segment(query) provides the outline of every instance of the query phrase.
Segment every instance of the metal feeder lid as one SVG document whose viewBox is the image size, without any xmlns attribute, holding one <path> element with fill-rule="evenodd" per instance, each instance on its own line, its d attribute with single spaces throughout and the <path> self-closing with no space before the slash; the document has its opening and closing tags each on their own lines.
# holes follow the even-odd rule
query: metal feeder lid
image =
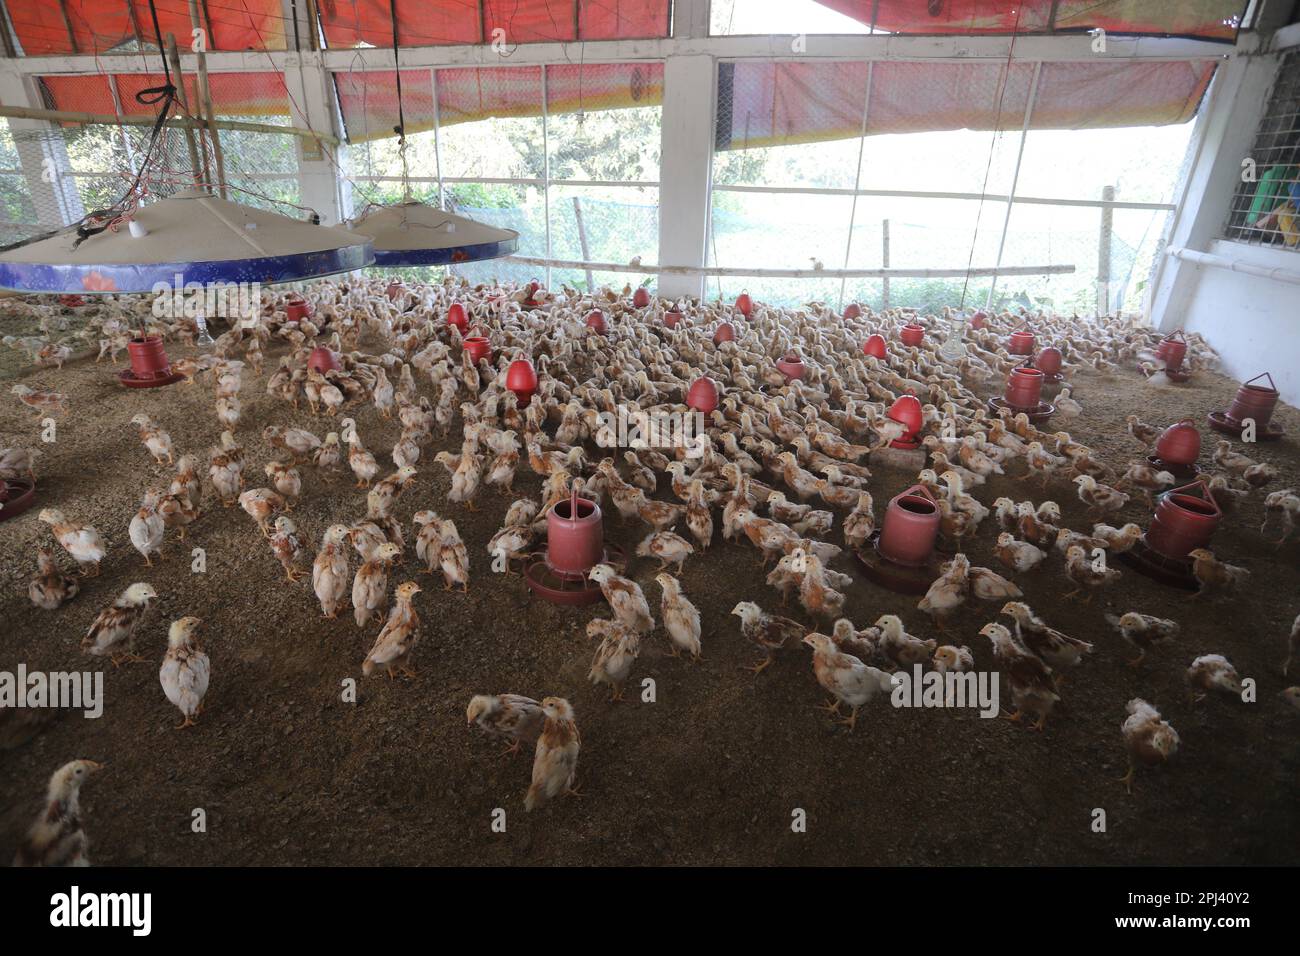
<svg viewBox="0 0 1300 956">
<path fill-rule="evenodd" d="M 342 228 L 321 226 L 223 199 L 202 190 L 190 190 L 139 207 L 131 221 L 91 236 L 76 246 L 76 229 L 71 227 L 0 252 L 0 287 L 33 293 L 148 293 L 160 283 L 172 286 L 179 274 L 184 282 L 258 282 L 266 284 L 302 280 L 363 268 L 374 260 L 374 251 L 366 238 Z"/>
<path fill-rule="evenodd" d="M 519 234 L 512 230 L 494 227 L 415 201 L 408 201 L 389 206 L 373 207 L 348 224 L 349 230 L 371 240 L 375 248 L 375 267 L 423 266 L 486 260 L 511 255 L 517 249 Z"/>
</svg>

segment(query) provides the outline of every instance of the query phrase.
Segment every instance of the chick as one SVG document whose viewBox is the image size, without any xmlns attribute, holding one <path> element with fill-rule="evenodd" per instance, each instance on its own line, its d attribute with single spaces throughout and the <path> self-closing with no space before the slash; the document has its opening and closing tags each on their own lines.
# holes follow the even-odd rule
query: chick
<svg viewBox="0 0 1300 956">
<path fill-rule="evenodd" d="M 1027 604 L 1020 602 L 1008 602 L 1001 610 L 1001 614 L 1013 618 L 1015 636 L 1026 649 L 1041 659 L 1054 670 L 1059 671 L 1077 665 L 1084 656 L 1092 652 L 1093 644 L 1071 637 L 1048 626 L 1036 616 Z"/>
<path fill-rule="evenodd" d="M 45 547 L 39 547 L 37 554 L 38 574 L 28 583 L 28 597 L 34 605 L 45 610 L 55 610 L 74 597 L 79 592 L 79 583 L 74 579 L 63 575 L 54 559 L 52 549 Z"/>
<path fill-rule="evenodd" d="M 1080 475 L 1073 480 L 1078 487 L 1078 498 L 1093 511 L 1105 513 L 1119 512 L 1127 503 L 1130 496 L 1108 485 L 1099 483 L 1091 475 Z"/>
<path fill-rule="evenodd" d="M 1095 524 L 1092 530 L 1092 536 L 1102 542 L 1101 546 L 1116 554 L 1121 554 L 1130 551 L 1142 537 L 1143 531 L 1140 525 L 1133 523 L 1128 523 L 1119 528 L 1104 524 Z"/>
<path fill-rule="evenodd" d="M 973 565 L 969 570 L 970 594 L 979 600 L 992 601 L 1002 601 L 1021 597 L 1023 593 L 1018 586 L 990 569 Z"/>
<path fill-rule="evenodd" d="M 160 683 L 168 700 L 181 711 L 183 722 L 177 729 L 193 726 L 200 712 L 210 679 L 210 661 L 195 634 L 202 621 L 194 617 L 185 617 L 171 623 L 168 638 L 168 648 L 159 672 Z"/>
<path fill-rule="evenodd" d="M 341 452 L 338 432 L 328 432 L 322 445 L 313 452 L 312 463 L 321 470 L 336 470 L 341 464 Z"/>
<path fill-rule="evenodd" d="M 941 674 L 950 672 L 959 673 L 964 673 L 973 669 L 974 665 L 973 655 L 969 647 L 965 646 L 943 645 L 936 648 L 932 660 L 934 669 Z"/>
<path fill-rule="evenodd" d="M 803 643 L 813 649 L 813 669 L 819 684 L 833 697 L 824 708 L 838 715 L 841 702 L 850 708 L 849 716 L 836 721 L 854 730 L 859 708 L 881 693 L 888 695 L 892 687 L 892 680 L 890 675 L 840 650 L 830 636 L 814 632 L 803 637 Z"/>
<path fill-rule="evenodd" d="M 587 634 L 589 638 L 602 638 L 596 652 L 588 676 L 593 683 L 610 685 L 612 701 L 622 699 L 623 685 L 630 673 L 640 650 L 640 633 L 617 621 L 602 619 L 594 619 L 587 624 Z"/>
<path fill-rule="evenodd" d="M 379 481 L 367 494 L 367 515 L 371 518 L 385 518 L 390 516 L 393 507 L 403 492 L 411 486 L 417 474 L 417 470 L 409 466 L 401 466 L 392 474 Z"/>
<path fill-rule="evenodd" d="M 162 557 L 161 547 L 163 542 L 166 526 L 163 518 L 158 512 L 157 508 L 159 500 L 157 493 L 152 491 L 146 493 L 137 512 L 130 522 L 128 532 L 132 544 L 143 556 L 148 566 L 152 566 L 151 555 L 155 553 Z"/>
<path fill-rule="evenodd" d="M 618 621 L 639 634 L 649 633 L 655 626 L 643 590 L 633 581 L 617 574 L 612 566 L 607 564 L 596 564 L 587 575 L 599 584 L 603 594 Z"/>
<path fill-rule="evenodd" d="M 312 576 L 313 590 L 320 602 L 323 614 L 329 618 L 337 618 L 342 599 L 347 591 L 349 565 L 345 542 L 350 529 L 343 525 L 333 525 L 326 530 L 321 547 L 313 563 Z"/>
<path fill-rule="evenodd" d="M 265 466 L 264 471 L 267 477 L 271 478 L 276 492 L 283 497 L 285 504 L 285 510 L 290 511 L 302 492 L 302 482 L 300 472 L 288 462 L 272 461 Z"/>
<path fill-rule="evenodd" d="M 571 705 L 563 698 L 547 697 L 540 703 L 546 720 L 536 745 L 531 783 L 525 798 L 525 808 L 528 813 L 563 793 L 574 795 L 578 793 L 574 785 L 580 749 L 580 737 Z"/>
<path fill-rule="evenodd" d="M 1153 446 L 1164 430 L 1144 422 L 1136 415 L 1127 415 L 1126 421 L 1130 435 L 1145 446 Z"/>
<path fill-rule="evenodd" d="M 803 562 L 806 567 L 799 585 L 799 596 L 801 604 L 810 615 L 834 620 L 841 615 L 846 599 L 846 595 L 833 587 L 828 581 L 828 573 L 817 555 L 810 553 L 804 556 Z"/>
<path fill-rule="evenodd" d="M 67 413 L 67 398 L 65 394 L 47 390 L 36 390 L 22 384 L 14 384 L 11 389 L 11 393 L 15 394 L 21 402 L 34 410 L 41 416 L 53 412 L 61 416 Z"/>
<path fill-rule="evenodd" d="M 413 678 L 416 674 L 409 664 L 411 655 L 418 642 L 420 634 L 420 619 L 412 604 L 415 595 L 421 592 L 416 582 L 407 581 L 397 587 L 395 594 L 395 603 L 371 650 L 363 662 L 362 669 L 364 676 L 369 676 L 376 667 L 383 667 L 391 679 L 395 669 Z"/>
<path fill-rule="evenodd" d="M 1131 793 L 1137 762 L 1152 765 L 1166 762 L 1176 753 L 1180 743 L 1179 735 L 1154 707 L 1141 698 L 1134 698 L 1125 706 L 1129 715 L 1121 725 L 1122 734 L 1125 742 L 1129 760 L 1128 773 L 1121 779 L 1126 785 L 1127 792 Z"/>
<path fill-rule="evenodd" d="M 458 584 L 464 594 L 468 592 L 469 563 L 468 552 L 454 522 L 450 519 L 440 520 L 437 544 L 438 562 L 444 577 L 444 590 L 450 590 Z"/>
<path fill-rule="evenodd" d="M 445 451 L 439 452 L 435 457 L 435 461 L 443 465 L 451 475 L 451 486 L 447 494 L 448 502 L 463 503 L 468 510 L 473 511 L 477 510 L 474 500 L 480 488 L 483 465 L 482 456 L 466 448 L 459 457 Z"/>
<path fill-rule="evenodd" d="M 658 531 L 650 534 L 637 544 L 636 555 L 644 557 L 656 557 L 660 562 L 658 571 L 664 570 L 671 564 L 676 564 L 676 574 L 681 575 L 685 560 L 696 552 L 689 541 L 670 531 Z"/>
<path fill-rule="evenodd" d="M 245 491 L 239 495 L 239 503 L 242 509 L 256 521 L 263 536 L 269 539 L 271 535 L 270 522 L 272 517 L 285 510 L 286 506 L 285 498 L 278 493 L 266 488 L 257 488 Z"/>
<path fill-rule="evenodd" d="M 106 547 L 98 531 L 89 525 L 78 525 L 67 520 L 61 511 L 47 507 L 40 512 L 38 518 L 41 522 L 51 525 L 55 538 L 63 549 L 79 563 L 83 576 L 95 576 L 99 574 L 99 566 L 106 554 Z"/>
<path fill-rule="evenodd" d="M 1072 598 L 1086 591 L 1085 603 L 1090 603 L 1093 589 L 1113 584 L 1120 578 L 1120 572 L 1090 558 L 1083 548 L 1077 545 L 1069 548 L 1066 554 L 1066 574 L 1077 586 L 1075 590 L 1065 595 L 1066 598 Z"/>
<path fill-rule="evenodd" d="M 947 619 L 960 607 L 965 603 L 970 593 L 970 563 L 964 554 L 958 553 L 945 567 L 942 573 L 930 586 L 926 594 L 917 605 L 919 610 L 929 614 L 939 629 L 944 629 Z"/>
<path fill-rule="evenodd" d="M 1172 473 L 1158 469 L 1145 462 L 1133 461 L 1122 477 L 1121 483 L 1137 487 L 1143 490 L 1149 504 L 1152 499 L 1152 493 L 1161 491 L 1174 485 L 1178 481 Z"/>
<path fill-rule="evenodd" d="M 1006 675 L 1016 710 L 1009 719 L 1017 722 L 1025 710 L 1038 716 L 1034 729 L 1042 730 L 1055 703 L 1059 701 L 1051 669 L 1041 659 L 1018 646 L 1007 628 L 997 623 L 985 624 L 979 633 L 992 641 L 994 657 L 1001 672 Z"/>
<path fill-rule="evenodd" d="M 509 747 L 502 755 L 518 753 L 522 744 L 534 744 L 540 735 L 546 718 L 538 701 L 522 695 L 507 693 L 498 695 L 474 695 L 467 706 L 467 725 L 475 725 L 490 736 L 509 741 Z"/>
<path fill-rule="evenodd" d="M 401 554 L 400 549 L 388 541 L 376 548 L 372 558 L 359 567 L 354 578 L 352 588 L 352 601 L 357 627 L 364 627 L 371 617 L 384 614 L 387 609 L 387 597 L 388 575 L 393 563 Z"/>
<path fill-rule="evenodd" d="M 131 423 L 139 427 L 141 440 L 157 464 L 173 464 L 172 442 L 168 433 L 153 422 L 147 414 L 141 413 L 131 418 Z"/>
<path fill-rule="evenodd" d="M 870 633 L 874 640 L 876 649 L 896 667 L 907 668 L 926 662 L 936 649 L 936 640 L 932 639 L 922 640 L 906 632 L 901 618 L 893 614 L 879 617 Z"/>
<path fill-rule="evenodd" d="M 138 582 L 129 586 L 115 601 L 113 605 L 99 612 L 81 642 L 81 650 L 85 653 L 96 657 L 109 656 L 115 667 L 126 661 L 144 661 L 134 654 L 134 633 L 147 615 L 152 602 L 159 595 L 150 584 Z"/>
<path fill-rule="evenodd" d="M 861 491 L 858 496 L 858 501 L 843 523 L 843 534 L 847 545 L 851 548 L 862 548 L 874 532 L 875 526 L 873 498 L 869 492 Z"/>
<path fill-rule="evenodd" d="M 1247 569 L 1219 561 L 1209 549 L 1198 548 L 1189 552 L 1187 556 L 1193 560 L 1192 573 L 1200 586 L 1194 597 L 1204 594 L 1236 591 L 1251 574 Z"/>
<path fill-rule="evenodd" d="M 1220 440 L 1216 444 L 1212 457 L 1213 462 L 1220 467 L 1238 477 L 1242 476 L 1245 471 L 1256 465 L 1254 461 L 1246 456 L 1234 451 L 1231 442 L 1226 440 Z"/>
<path fill-rule="evenodd" d="M 1138 651 L 1138 657 L 1127 662 L 1131 666 L 1137 666 L 1144 659 L 1148 649 L 1167 643 L 1180 633 L 1180 625 L 1176 621 L 1136 612 L 1127 612 L 1121 616 L 1105 615 L 1106 621 L 1119 632 L 1123 639 Z"/>
<path fill-rule="evenodd" d="M 295 583 L 310 574 L 302 565 L 306 553 L 303 543 L 298 534 L 296 524 L 288 516 L 279 516 L 274 523 L 275 530 L 270 539 L 271 548 L 286 574 L 286 578 L 289 583 Z"/>
<path fill-rule="evenodd" d="M 690 654 L 693 661 L 698 662 L 701 656 L 701 626 L 699 611 L 682 593 L 680 581 L 664 571 L 658 574 L 655 579 L 662 589 L 661 608 L 661 617 L 672 646 L 672 655 L 677 656 L 683 651 Z"/>
<path fill-rule="evenodd" d="M 774 653 L 783 648 L 795 646 L 809 631 L 807 627 L 788 618 L 768 614 L 752 602 L 739 602 L 730 613 L 740 617 L 742 634 L 759 648 L 765 655 L 763 660 L 747 668 L 758 674 L 772 663 Z"/>
<path fill-rule="evenodd" d="M 13 860 L 13 867 L 89 866 L 88 841 L 82 825 L 80 801 L 80 788 L 91 775 L 103 768 L 102 764 L 88 760 L 74 760 L 59 768 L 49 780 L 45 807 L 29 829 Z"/>
<path fill-rule="evenodd" d="M 368 488 L 380 469 L 375 458 L 364 446 L 354 428 L 348 429 L 351 419 L 345 419 L 343 423 L 345 436 L 349 447 L 348 454 L 348 463 L 357 480 L 354 488 Z"/>
<path fill-rule="evenodd" d="M 1242 691 L 1242 683 L 1237 671 L 1228 659 L 1217 653 L 1196 657 L 1187 670 L 1186 674 L 1193 701 L 1198 701 L 1204 698 L 1208 692 L 1216 691 L 1240 698 Z"/>
<path fill-rule="evenodd" d="M 1003 532 L 998 536 L 995 554 L 1005 566 L 1017 572 L 1026 572 L 1036 567 L 1046 559 L 1047 553 L 1026 542 L 1017 541 L 1010 533 Z"/>
</svg>

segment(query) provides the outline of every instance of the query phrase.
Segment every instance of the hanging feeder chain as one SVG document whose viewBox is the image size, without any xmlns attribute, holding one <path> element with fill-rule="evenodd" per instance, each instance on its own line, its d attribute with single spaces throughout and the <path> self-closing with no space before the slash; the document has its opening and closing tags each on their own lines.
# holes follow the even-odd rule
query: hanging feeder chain
<svg viewBox="0 0 1300 956">
<path fill-rule="evenodd" d="M 406 151 L 405 129 L 399 52 L 398 23 L 396 7 L 396 0 L 390 0 L 395 71 L 398 114 L 398 123 L 394 130 L 398 138 L 398 151 L 402 169 L 403 201 L 410 201 L 410 187 L 408 163 Z"/>
</svg>

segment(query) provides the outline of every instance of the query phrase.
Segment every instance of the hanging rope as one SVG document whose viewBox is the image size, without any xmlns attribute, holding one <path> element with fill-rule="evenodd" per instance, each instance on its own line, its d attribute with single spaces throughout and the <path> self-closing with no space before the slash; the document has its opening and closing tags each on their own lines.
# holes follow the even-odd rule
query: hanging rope
<svg viewBox="0 0 1300 956">
<path fill-rule="evenodd" d="M 395 71 L 398 114 L 398 123 L 394 130 L 398 138 L 398 152 L 401 165 L 404 202 L 410 200 L 410 187 L 403 105 L 401 73 L 400 66 L 396 0 L 390 0 Z"/>
</svg>

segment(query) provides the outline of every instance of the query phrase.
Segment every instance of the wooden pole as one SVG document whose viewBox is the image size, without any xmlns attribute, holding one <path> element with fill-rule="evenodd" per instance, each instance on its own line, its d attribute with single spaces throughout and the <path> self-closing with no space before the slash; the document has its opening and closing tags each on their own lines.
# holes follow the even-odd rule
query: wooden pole
<svg viewBox="0 0 1300 956">
<path fill-rule="evenodd" d="M 174 34 L 168 33 L 165 38 L 166 52 L 172 73 L 175 77 L 176 97 L 182 112 L 189 114 L 189 108 L 179 52 Z M 205 165 L 206 151 L 202 153 L 203 161 L 200 160 L 200 155 L 194 129 L 186 127 L 184 131 L 192 172 L 196 182 L 206 184 L 209 179 Z"/>
<path fill-rule="evenodd" d="M 228 196 L 225 174 L 224 159 L 209 88 L 206 61 L 206 42 L 203 49 L 197 52 L 197 65 L 199 109 L 205 118 L 206 128 L 211 139 L 216 175 L 216 184 L 220 197 L 227 200 Z M 192 27 L 196 29 L 203 29 L 200 18 L 197 0 L 189 0 L 189 10 Z"/>
<path fill-rule="evenodd" d="M 1097 316 L 1109 315 L 1110 306 L 1110 270 L 1113 227 L 1113 210 L 1108 207 L 1102 207 L 1098 247 Z M 1102 191 L 1102 200 L 1113 201 L 1115 194 L 1115 187 L 1107 184 Z"/>
<path fill-rule="evenodd" d="M 580 197 L 575 195 L 572 199 L 581 250 L 584 262 L 590 259 L 587 237 L 582 211 Z M 592 270 L 589 268 L 585 270 L 588 294 L 594 294 L 594 276 Z"/>
<path fill-rule="evenodd" d="M 890 222 L 887 218 L 882 223 L 882 266 L 887 270 L 890 265 Z M 883 278 L 882 291 L 882 310 L 888 309 L 890 305 L 890 278 L 886 274 Z"/>
</svg>

